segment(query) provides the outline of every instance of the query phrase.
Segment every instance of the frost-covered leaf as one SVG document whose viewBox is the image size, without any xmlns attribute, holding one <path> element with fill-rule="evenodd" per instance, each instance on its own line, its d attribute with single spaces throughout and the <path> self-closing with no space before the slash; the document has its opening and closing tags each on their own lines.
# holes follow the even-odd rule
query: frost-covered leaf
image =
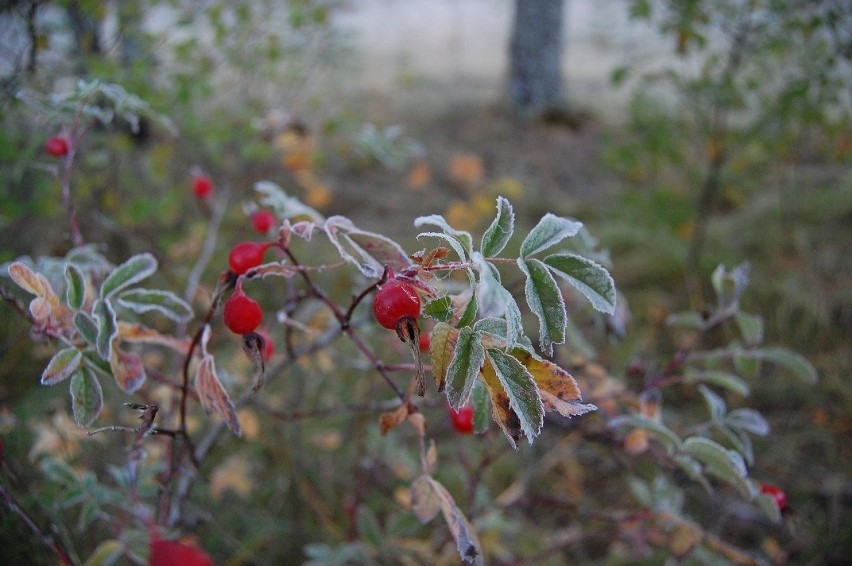
<svg viewBox="0 0 852 566">
<path fill-rule="evenodd" d="M 730 411 L 724 418 L 725 423 L 732 427 L 743 430 L 758 436 L 765 436 L 769 434 L 770 430 L 770 426 L 768 422 L 761 413 L 753 409 L 747 408 L 740 408 Z"/>
<path fill-rule="evenodd" d="M 803 356 L 795 352 L 782 348 L 765 348 L 767 349 L 754 350 L 750 353 L 759 359 L 768 361 L 783 366 L 804 382 L 812 384 L 816 383 L 817 379 L 817 372 L 814 366 Z"/>
<path fill-rule="evenodd" d="M 66 293 L 66 302 L 71 309 L 77 310 L 81 308 L 85 300 L 86 286 L 86 281 L 84 276 L 78 267 L 70 263 L 65 267 Z"/>
<path fill-rule="evenodd" d="M 98 327 L 96 343 L 96 347 L 99 355 L 105 360 L 109 360 L 110 356 L 110 349 L 114 339 L 116 338 L 118 331 L 116 316 L 110 301 L 102 299 L 97 299 L 93 307 L 93 313 L 97 322 Z"/>
<path fill-rule="evenodd" d="M 101 299 L 107 299 L 116 293 L 145 279 L 154 273 L 157 268 L 157 261 L 152 254 L 147 252 L 133 256 L 110 272 L 101 285 L 100 292 Z"/>
<path fill-rule="evenodd" d="M 703 464 L 707 472 L 737 488 L 744 496 L 751 497 L 753 493 L 753 488 L 747 478 L 747 471 L 745 463 L 742 457 L 738 452 L 727 449 L 718 443 L 703 437 L 694 436 L 684 440 L 681 449 L 683 453 L 694 458 Z"/>
<path fill-rule="evenodd" d="M 397 243 L 382 235 L 362 230 L 356 227 L 349 219 L 342 216 L 332 216 L 325 221 L 324 228 L 326 233 L 330 240 L 344 260 L 356 266 L 365 276 L 374 278 L 380 276 L 383 272 L 386 265 L 397 271 L 401 271 L 410 266 L 411 262 L 407 255 Z"/>
<path fill-rule="evenodd" d="M 536 315 L 539 320 L 540 346 L 543 353 L 548 356 L 552 355 L 554 343 L 559 344 L 564 343 L 567 318 L 565 303 L 556 282 L 544 263 L 536 259 L 525 260 L 519 257 L 517 263 L 522 272 L 526 275 L 525 292 L 526 299 L 531 311 Z"/>
<path fill-rule="evenodd" d="M 749 282 L 750 266 L 746 261 L 729 271 L 722 265 L 718 265 L 711 276 L 711 282 L 717 295 L 719 306 L 723 309 L 732 309 L 736 308 Z"/>
<path fill-rule="evenodd" d="M 473 251 L 472 244 L 472 237 L 469 232 L 452 228 L 446 220 L 440 215 L 433 214 L 416 218 L 414 222 L 415 227 L 419 228 L 425 225 L 435 226 L 441 229 L 442 233 L 459 243 L 463 250 L 464 254 L 459 257 L 464 260 L 469 258 Z"/>
<path fill-rule="evenodd" d="M 669 326 L 673 326 L 680 327 L 692 330 L 700 330 L 705 328 L 708 320 L 698 312 L 688 312 L 674 313 L 669 315 L 666 319 L 666 324 Z"/>
<path fill-rule="evenodd" d="M 412 487 L 412 500 L 414 513 L 422 522 L 426 523 L 435 517 L 440 509 L 457 546 L 458 552 L 464 563 L 471 563 L 475 566 L 484 566 L 481 546 L 475 531 L 459 508 L 450 494 L 443 485 L 428 475 L 424 475 L 417 478 Z"/>
<path fill-rule="evenodd" d="M 523 364 L 514 357 L 496 349 L 487 349 L 486 354 L 493 369 L 508 397 L 510 406 L 519 420 L 520 427 L 531 444 L 540 431 L 543 424 L 545 409 L 539 394 L 539 390 L 533 377 Z"/>
<path fill-rule="evenodd" d="M 325 219 L 319 212 L 303 203 L 296 198 L 290 196 L 278 185 L 269 181 L 262 181 L 255 183 L 254 190 L 261 195 L 259 199 L 262 205 L 272 209 L 277 217 L 282 219 L 306 216 L 312 222 L 316 224 L 322 224 Z"/>
<path fill-rule="evenodd" d="M 184 355 L 188 353 L 191 342 L 191 338 L 177 338 L 171 335 L 163 334 L 152 328 L 136 323 L 118 322 L 118 336 L 121 341 L 132 343 L 155 344 L 164 346 Z"/>
<path fill-rule="evenodd" d="M 103 395 L 100 383 L 94 375 L 87 368 L 82 368 L 73 374 L 71 378 L 70 390 L 72 401 L 72 410 L 76 424 L 83 428 L 89 427 L 97 417 L 103 406 Z"/>
<path fill-rule="evenodd" d="M 547 213 L 529 233 L 521 244 L 520 252 L 521 258 L 526 258 L 551 247 L 555 245 L 564 239 L 576 235 L 582 226 L 581 222 Z"/>
<path fill-rule="evenodd" d="M 474 432 L 478 433 L 482 433 L 486 431 L 489 425 L 489 402 L 487 390 L 482 380 L 477 379 L 471 394 L 470 403 L 474 409 L 473 423 L 474 427 Z"/>
<path fill-rule="evenodd" d="M 668 452 L 672 453 L 680 447 L 682 442 L 679 436 L 673 431 L 660 422 L 638 415 L 624 415 L 610 419 L 609 426 L 612 428 L 617 428 L 623 426 L 630 426 L 636 428 L 640 428 L 648 431 L 659 441 L 666 447 Z"/>
<path fill-rule="evenodd" d="M 78 312 L 74 315 L 73 322 L 74 326 L 80 334 L 90 345 L 94 346 L 97 342 L 98 326 L 94 319 L 88 315 L 82 312 Z"/>
<path fill-rule="evenodd" d="M 142 385 L 146 379 L 146 375 L 143 363 L 141 357 L 137 354 L 133 352 L 125 352 L 118 347 L 118 339 L 113 344 L 109 361 L 112 373 L 117 383 L 122 390 L 127 393 L 132 393 L 138 390 Z"/>
<path fill-rule="evenodd" d="M 719 370 L 699 370 L 691 368 L 684 372 L 684 381 L 687 383 L 705 383 L 718 386 L 745 396 L 749 394 L 749 386 L 737 375 Z"/>
<path fill-rule="evenodd" d="M 763 340 L 764 332 L 763 321 L 761 317 L 739 311 L 735 313 L 734 318 L 746 345 L 753 346 L 760 344 Z"/>
<path fill-rule="evenodd" d="M 194 316 L 191 306 L 172 292 L 163 290 L 131 289 L 121 294 L 117 299 L 120 305 L 137 313 L 156 311 L 177 322 L 187 322 Z"/>
<path fill-rule="evenodd" d="M 51 359 L 41 376 L 41 385 L 53 385 L 62 381 L 70 377 L 81 365 L 82 355 L 79 349 L 69 347 L 59 350 Z"/>
<path fill-rule="evenodd" d="M 40 273 L 34 271 L 24 263 L 18 262 L 14 262 L 8 266 L 8 272 L 13 281 L 20 287 L 27 292 L 45 300 L 51 308 L 56 308 L 59 304 L 59 300 L 50 283 L 46 277 Z"/>
<path fill-rule="evenodd" d="M 195 378 L 195 385 L 202 407 L 208 412 L 213 412 L 223 419 L 230 431 L 237 436 L 241 436 L 241 426 L 233 403 L 229 395 L 221 383 L 216 371 L 214 358 L 209 354 L 204 356 L 198 366 Z"/>
<path fill-rule="evenodd" d="M 474 331 L 469 327 L 464 327 L 460 329 L 451 360 L 447 369 L 446 390 L 447 398 L 451 406 L 457 410 L 467 403 L 469 397 L 477 376 L 485 358 L 485 352 L 481 339 L 481 334 Z"/>
<path fill-rule="evenodd" d="M 434 327 L 431 334 L 430 345 L 430 357 L 434 379 L 435 379 L 439 392 L 443 391 L 446 385 L 447 373 L 450 363 L 453 357 L 458 339 L 459 330 L 443 322 L 439 322 Z"/>
<path fill-rule="evenodd" d="M 575 380 L 568 372 L 552 362 L 543 359 L 528 351 L 520 349 L 514 349 L 511 354 L 526 368 L 536 383 L 545 411 L 555 410 L 561 415 L 567 417 L 578 416 L 598 409 L 595 405 L 581 403 L 581 393 Z"/>
<path fill-rule="evenodd" d="M 611 315 L 615 313 L 616 299 L 615 283 L 607 270 L 595 262 L 582 256 L 566 252 L 549 255 L 542 260 L 551 270 L 555 274 L 566 280 L 585 296 L 596 310 Z"/>
<path fill-rule="evenodd" d="M 456 325 L 460 327 L 468 326 L 474 323 L 477 317 L 478 311 L 478 305 L 476 292 L 476 288 L 472 286 L 472 292 L 470 298 L 461 313 L 458 321 Z"/>
<path fill-rule="evenodd" d="M 480 248 L 482 254 L 486 257 L 495 257 L 503 250 L 513 234 L 514 228 L 514 213 L 511 205 L 508 200 L 501 196 L 497 196 L 497 215 L 483 235 Z"/>
<path fill-rule="evenodd" d="M 727 411 L 727 406 L 724 400 L 718 395 L 704 385 L 699 385 L 699 390 L 707 404 L 710 412 L 711 420 L 718 421 L 722 419 Z"/>
<path fill-rule="evenodd" d="M 452 301 L 450 297 L 446 295 L 439 298 L 431 300 L 425 303 L 422 310 L 422 315 L 441 322 L 447 322 L 452 318 L 453 314 Z"/>
</svg>

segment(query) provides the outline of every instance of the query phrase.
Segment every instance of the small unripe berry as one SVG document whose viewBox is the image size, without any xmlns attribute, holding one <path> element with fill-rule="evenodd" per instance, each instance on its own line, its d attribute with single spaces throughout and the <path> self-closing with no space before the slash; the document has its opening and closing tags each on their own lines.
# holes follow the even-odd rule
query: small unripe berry
<svg viewBox="0 0 852 566">
<path fill-rule="evenodd" d="M 208 197 L 212 192 L 213 188 L 213 184 L 211 179 L 204 174 L 194 175 L 192 182 L 192 189 L 196 196 L 203 199 Z"/>
<path fill-rule="evenodd" d="M 273 228 L 277 223 L 277 219 L 273 213 L 268 210 L 262 209 L 255 212 L 251 215 L 251 222 L 254 229 L 260 234 L 267 234 L 271 228 Z"/>
<path fill-rule="evenodd" d="M 787 494 L 780 488 L 770 484 L 762 484 L 760 489 L 761 493 L 769 495 L 775 500 L 779 510 L 783 511 L 787 506 Z"/>
<path fill-rule="evenodd" d="M 259 265 L 263 262 L 263 257 L 266 250 L 271 244 L 265 243 L 247 241 L 236 244 L 232 249 L 229 255 L 229 266 L 231 271 L 237 275 L 241 275 L 250 269 Z"/>
<path fill-rule="evenodd" d="M 473 420 L 474 414 L 474 408 L 470 405 L 464 405 L 457 411 L 448 405 L 447 408 L 453 427 L 459 434 L 472 434 L 474 430 Z"/>
<path fill-rule="evenodd" d="M 421 304 L 419 296 L 412 285 L 398 279 L 389 279 L 379 290 L 376 295 L 373 306 L 374 316 L 381 326 L 390 329 L 396 329 L 399 321 L 405 317 L 416 319 L 421 313 Z"/>
<path fill-rule="evenodd" d="M 263 315 L 262 310 L 258 303 L 243 293 L 242 289 L 238 285 L 237 289 L 225 303 L 223 316 L 225 324 L 230 330 L 236 334 L 244 335 L 255 330 L 259 325 L 262 320 Z"/>
<path fill-rule="evenodd" d="M 68 140 L 65 136 L 57 135 L 48 139 L 45 144 L 45 151 L 50 155 L 54 157 L 63 157 L 67 155 L 69 150 L 69 145 Z"/>
</svg>

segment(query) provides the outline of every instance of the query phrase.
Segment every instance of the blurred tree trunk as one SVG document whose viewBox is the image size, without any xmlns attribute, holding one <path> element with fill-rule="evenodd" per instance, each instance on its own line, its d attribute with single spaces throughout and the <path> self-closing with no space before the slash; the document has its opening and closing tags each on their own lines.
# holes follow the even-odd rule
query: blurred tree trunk
<svg viewBox="0 0 852 566">
<path fill-rule="evenodd" d="M 545 118 L 556 113 L 566 113 L 567 106 L 561 70 L 561 55 L 562 51 L 564 0 L 515 0 L 515 15 L 509 49 L 510 60 L 509 65 L 508 94 L 510 107 L 513 113 L 522 118 L 531 120 Z"/>
</svg>

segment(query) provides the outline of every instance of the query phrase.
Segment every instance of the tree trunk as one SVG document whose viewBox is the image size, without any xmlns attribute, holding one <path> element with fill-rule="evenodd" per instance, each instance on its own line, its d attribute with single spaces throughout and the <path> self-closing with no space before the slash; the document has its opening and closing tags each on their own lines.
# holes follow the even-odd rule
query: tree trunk
<svg viewBox="0 0 852 566">
<path fill-rule="evenodd" d="M 564 112 L 567 107 L 561 70 L 564 0 L 516 0 L 515 16 L 509 51 L 510 56 L 508 90 L 509 103 L 513 112 L 523 119 L 538 119 L 554 112 Z"/>
</svg>

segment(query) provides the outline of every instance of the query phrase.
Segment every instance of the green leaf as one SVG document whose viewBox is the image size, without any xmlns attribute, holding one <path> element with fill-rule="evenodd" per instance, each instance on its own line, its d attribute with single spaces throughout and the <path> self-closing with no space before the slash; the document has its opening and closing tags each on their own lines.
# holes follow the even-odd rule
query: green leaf
<svg viewBox="0 0 852 566">
<path fill-rule="evenodd" d="M 526 275 L 525 292 L 527 302 L 531 310 L 539 319 L 540 346 L 543 353 L 548 356 L 552 356 L 554 343 L 560 344 L 564 342 L 567 322 L 567 314 L 564 300 L 556 282 L 544 263 L 537 259 L 526 260 L 519 258 L 517 263 L 522 272 Z"/>
<path fill-rule="evenodd" d="M 503 250 L 513 234 L 514 226 L 514 213 L 511 205 L 508 200 L 501 196 L 497 196 L 497 215 L 483 235 L 480 248 L 482 254 L 486 257 L 495 257 Z"/>
<path fill-rule="evenodd" d="M 614 281 L 607 270 L 595 262 L 582 256 L 568 252 L 549 255 L 544 259 L 544 263 L 551 268 L 552 272 L 566 280 L 585 296 L 596 310 L 612 315 L 615 311 L 616 301 L 616 291 Z"/>
<path fill-rule="evenodd" d="M 83 566 L 110 566 L 117 563 L 124 555 L 126 548 L 124 543 L 115 539 L 109 539 L 100 543 L 83 564 Z"/>
<path fill-rule="evenodd" d="M 470 298 L 463 311 L 457 324 L 458 327 L 463 327 L 471 325 L 475 321 L 478 310 L 476 291 L 476 287 L 472 286 L 472 293 Z"/>
<path fill-rule="evenodd" d="M 718 370 L 704 370 L 688 369 L 684 374 L 684 381 L 687 383 L 706 383 L 719 386 L 744 396 L 749 395 L 749 386 L 738 376 L 731 373 Z"/>
<path fill-rule="evenodd" d="M 444 234 L 456 240 L 461 246 L 465 253 L 464 260 L 471 255 L 473 251 L 472 242 L 473 242 L 471 234 L 467 231 L 457 230 L 451 227 L 447 221 L 440 215 L 433 214 L 416 218 L 414 222 L 415 227 L 419 228 L 425 225 L 431 225 L 440 228 Z"/>
<path fill-rule="evenodd" d="M 58 351 L 52 358 L 43 372 L 41 378 L 41 385 L 53 385 L 66 379 L 72 375 L 80 367 L 82 356 L 81 352 L 75 348 L 65 348 Z"/>
<path fill-rule="evenodd" d="M 445 296 L 429 301 L 423 306 L 422 314 L 427 317 L 431 318 L 440 322 L 447 322 L 453 317 L 452 301 L 450 297 L 446 295 Z"/>
<path fill-rule="evenodd" d="M 93 312 L 97 321 L 98 327 L 96 342 L 96 347 L 99 355 L 105 360 L 109 360 L 113 340 L 118 336 L 118 328 L 115 313 L 109 300 L 97 299 L 93 308 Z"/>
<path fill-rule="evenodd" d="M 767 436 L 770 431 L 770 426 L 768 422 L 761 413 L 753 409 L 747 408 L 739 408 L 731 411 L 725 416 L 724 420 L 729 426 L 749 432 L 758 436 Z"/>
<path fill-rule="evenodd" d="M 768 349 L 753 350 L 752 353 L 761 359 L 769 361 L 782 366 L 791 371 L 794 375 L 807 383 L 814 384 L 817 380 L 817 372 L 813 365 L 804 357 L 799 354 L 783 348 L 766 348 Z"/>
<path fill-rule="evenodd" d="M 763 341 L 764 331 L 763 321 L 761 317 L 738 311 L 734 317 L 744 341 L 747 345 L 752 346 L 758 345 Z"/>
<path fill-rule="evenodd" d="M 694 330 L 700 330 L 705 328 L 707 319 L 699 313 L 690 311 L 688 312 L 674 313 L 669 315 L 665 321 L 668 326 L 676 326 Z"/>
<path fill-rule="evenodd" d="M 481 340 L 481 334 L 474 331 L 469 327 L 462 327 L 459 332 L 457 343 L 447 371 L 447 383 L 446 392 L 449 403 L 456 410 L 460 409 L 467 401 L 485 358 L 485 352 Z"/>
<path fill-rule="evenodd" d="M 360 505 L 357 510 L 356 521 L 358 533 L 361 539 L 367 542 L 377 548 L 381 547 L 383 538 L 383 533 L 378 520 L 375 514 L 370 508 L 365 505 Z"/>
<path fill-rule="evenodd" d="M 725 401 L 718 395 L 704 385 L 699 385 L 699 390 L 706 402 L 710 411 L 711 421 L 719 421 L 726 414 L 727 408 Z"/>
<path fill-rule="evenodd" d="M 66 291 L 66 302 L 71 309 L 76 310 L 81 308 L 85 300 L 86 284 L 84 276 L 78 267 L 69 263 L 65 269 Z"/>
<path fill-rule="evenodd" d="M 103 395 L 100 383 L 91 371 L 85 368 L 74 373 L 71 379 L 70 391 L 72 399 L 72 407 L 75 423 L 82 428 L 88 428 L 97 417 L 103 406 Z"/>
<path fill-rule="evenodd" d="M 762 493 L 758 493 L 753 500 L 757 505 L 769 518 L 773 523 L 780 523 L 782 518 L 781 511 L 775 498 L 770 495 Z"/>
<path fill-rule="evenodd" d="M 475 433 L 480 434 L 484 432 L 488 429 L 490 423 L 489 400 L 488 392 L 481 380 L 477 379 L 471 394 L 470 402 L 474 409 L 473 425 Z"/>
<path fill-rule="evenodd" d="M 101 285 L 100 294 L 101 299 L 106 299 L 118 292 L 143 280 L 153 274 L 157 268 L 157 262 L 153 255 L 147 252 L 133 256 L 115 268 L 106 278 Z"/>
<path fill-rule="evenodd" d="M 694 436 L 684 440 L 681 451 L 701 462 L 705 467 L 707 472 L 737 488 L 742 494 L 748 497 L 752 496 L 753 487 L 747 479 L 747 471 L 744 460 L 738 452 L 726 449 L 722 445 L 703 437 Z"/>
<path fill-rule="evenodd" d="M 43 459 L 41 463 L 42 472 L 52 481 L 61 484 L 66 487 L 74 486 L 80 482 L 80 475 L 67 463 L 61 459 L 49 456 Z"/>
<path fill-rule="evenodd" d="M 575 236 L 579 231 L 582 226 L 581 222 L 547 213 L 529 233 L 522 243 L 520 250 L 520 254 L 522 258 L 526 258 L 555 245 L 567 237 Z"/>
<path fill-rule="evenodd" d="M 191 306 L 172 292 L 163 290 L 131 289 L 121 294 L 117 300 L 120 305 L 137 313 L 156 311 L 177 322 L 187 322 L 194 316 Z"/>
<path fill-rule="evenodd" d="M 113 378 L 112 372 L 109 361 L 103 359 L 93 350 L 88 349 L 83 352 L 83 362 L 86 367 L 93 371 L 99 376 L 105 379 L 109 379 Z"/>
<path fill-rule="evenodd" d="M 617 428 L 623 426 L 629 426 L 646 430 L 654 435 L 654 437 L 664 445 L 670 454 L 681 447 L 682 441 L 677 434 L 662 423 L 640 415 L 624 415 L 611 419 L 608 426 L 612 428 Z"/>
<path fill-rule="evenodd" d="M 515 358 L 497 349 L 490 348 L 485 352 L 499 380 L 509 397 L 510 406 L 515 412 L 520 420 L 520 425 L 530 444 L 539 433 L 543 425 L 545 409 L 540 397 L 538 388 L 533 377 L 524 365 Z"/>
<path fill-rule="evenodd" d="M 93 346 L 97 343 L 98 326 L 92 317 L 82 312 L 78 312 L 74 315 L 73 322 L 75 327 L 86 342 Z"/>
</svg>

